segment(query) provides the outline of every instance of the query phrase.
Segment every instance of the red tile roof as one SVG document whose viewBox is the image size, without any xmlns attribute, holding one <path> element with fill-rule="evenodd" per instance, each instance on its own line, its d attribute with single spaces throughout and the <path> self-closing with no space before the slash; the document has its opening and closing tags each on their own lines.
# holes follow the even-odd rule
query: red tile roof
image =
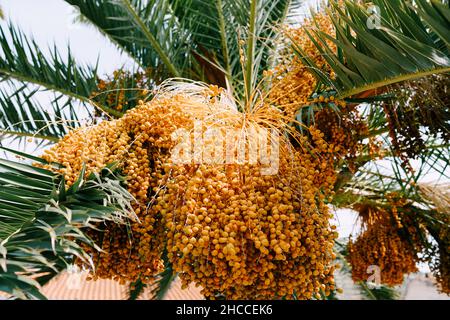
<svg viewBox="0 0 450 320">
<path fill-rule="evenodd" d="M 71 273 L 65 272 L 60 275 L 49 283 L 42 289 L 42 293 L 49 299 L 60 300 L 121 300 L 127 298 L 127 285 L 121 285 L 117 282 L 112 280 L 108 280 L 86 281 L 86 274 L 80 273 Z M 204 298 L 200 293 L 200 289 L 192 286 L 183 291 L 179 278 L 172 283 L 171 287 L 165 296 L 165 300 L 200 300 Z M 150 295 L 148 290 L 141 295 L 140 299 L 149 299 Z"/>
</svg>

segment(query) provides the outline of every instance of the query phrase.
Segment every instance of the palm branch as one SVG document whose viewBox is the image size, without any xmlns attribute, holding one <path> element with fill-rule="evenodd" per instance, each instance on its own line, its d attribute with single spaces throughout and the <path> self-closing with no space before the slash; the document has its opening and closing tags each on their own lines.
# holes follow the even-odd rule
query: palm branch
<svg viewBox="0 0 450 320">
<path fill-rule="evenodd" d="M 236 97 L 248 96 L 261 79 L 262 71 L 267 68 L 270 50 L 274 47 L 278 34 L 274 27 L 284 22 L 289 12 L 298 7 L 303 1 L 287 0 L 248 0 L 230 1 L 216 0 L 212 1 L 198 0 L 161 0 L 143 1 L 133 0 L 113 1 L 65 0 L 76 8 L 85 19 L 80 20 L 91 23 L 103 34 L 113 41 L 120 50 L 127 53 L 144 69 L 164 69 L 167 77 L 184 77 L 194 80 L 200 80 L 226 87 L 237 88 Z M 247 59 L 242 67 L 240 48 L 245 50 Z M 244 87 L 248 88 L 245 90 L 238 89 Z"/>
<path fill-rule="evenodd" d="M 120 184 L 120 178 L 112 171 L 113 167 L 107 168 L 100 174 L 94 174 L 87 178 L 81 176 L 73 186 L 66 190 L 63 177 L 50 171 L 25 163 L 0 159 L 0 290 L 20 299 L 39 299 L 46 298 L 39 292 L 39 288 L 77 260 L 94 268 L 93 262 L 82 246 L 88 246 L 101 250 L 87 235 L 85 231 L 90 228 L 94 228 L 96 222 L 111 221 L 118 223 L 126 223 L 128 219 L 133 217 L 130 203 L 132 199 L 128 192 Z M 32 157 L 26 154 L 6 149 L 20 157 L 27 157 L 34 161 L 43 162 L 40 158 Z"/>
<path fill-rule="evenodd" d="M 45 108 L 32 96 L 36 93 L 36 89 L 29 92 L 25 86 L 18 88 L 15 85 L 13 94 L 6 92 L 2 87 L 0 90 L 0 104 L 2 111 L 0 118 L 1 129 L 0 130 L 0 135 L 11 136 L 14 140 L 23 137 L 31 137 L 39 139 L 45 142 L 56 142 L 69 132 L 69 128 L 76 128 L 79 124 L 77 108 L 69 101 L 64 102 L 59 99 L 55 98 L 50 108 Z"/>
<path fill-rule="evenodd" d="M 336 36 L 331 36 L 315 28 L 307 30 L 309 36 L 336 75 L 334 79 L 328 78 L 326 70 L 321 70 L 301 48 L 296 47 L 299 56 L 321 82 L 325 86 L 337 91 L 339 97 L 344 98 L 360 95 L 365 92 L 376 92 L 389 85 L 434 74 L 450 72 L 450 52 L 448 31 L 450 26 L 450 10 L 446 1 L 435 0 L 403 1 L 374 0 L 367 4 L 363 4 L 346 0 L 342 6 L 335 1 L 330 1 L 330 7 L 326 9 L 326 13 L 331 19 L 336 31 Z M 379 14 L 381 25 L 377 27 L 369 28 L 367 22 L 374 17 L 366 9 L 373 4 L 382 9 Z M 329 46 L 331 41 L 337 48 L 336 52 Z"/>
</svg>

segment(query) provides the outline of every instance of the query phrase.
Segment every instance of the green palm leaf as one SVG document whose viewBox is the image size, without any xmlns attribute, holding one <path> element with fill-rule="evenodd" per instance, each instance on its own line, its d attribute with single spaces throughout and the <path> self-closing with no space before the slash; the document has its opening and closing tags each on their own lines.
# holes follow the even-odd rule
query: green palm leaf
<svg viewBox="0 0 450 320">
<path fill-rule="evenodd" d="M 96 68 L 90 67 L 78 67 L 69 49 L 66 60 L 61 57 L 56 47 L 49 51 L 48 54 L 42 51 L 38 45 L 10 23 L 7 26 L 0 29 L 0 78 L 2 81 L 7 80 L 15 80 L 22 84 L 27 85 L 31 84 L 39 86 L 41 89 L 53 91 L 72 99 L 80 101 L 85 104 L 91 104 L 89 98 L 91 94 L 95 89 L 97 84 Z M 102 111 L 116 116 L 122 115 L 115 110 L 106 109 Z"/>
<path fill-rule="evenodd" d="M 38 139 L 42 139 L 48 142 L 56 142 L 62 137 L 68 133 L 68 129 L 79 126 L 77 111 L 69 99 L 63 104 L 59 103 L 59 99 L 55 99 L 51 107 L 48 111 L 37 101 L 33 97 L 37 90 L 26 92 L 26 86 L 16 87 L 12 84 L 9 85 L 14 88 L 14 93 L 11 95 L 0 89 L 0 107 L 2 111 L 0 115 L 0 134 L 9 135 L 16 139 L 22 137 L 34 137 Z"/>
<path fill-rule="evenodd" d="M 172 266 L 169 261 L 167 256 L 167 252 L 164 252 L 162 257 L 164 261 L 164 270 L 159 274 L 155 276 L 155 279 L 151 286 L 151 291 L 152 299 L 158 300 L 162 300 L 167 293 L 171 286 L 172 282 L 176 279 L 177 275 L 173 270 Z"/>
<path fill-rule="evenodd" d="M 121 180 L 108 168 L 98 175 L 92 175 L 86 179 L 80 176 L 78 188 L 65 189 L 64 178 L 49 171 L 26 164 L 0 159 L 0 290 L 22 299 L 40 299 L 45 298 L 39 291 L 39 287 L 58 274 L 77 259 L 93 267 L 90 257 L 81 247 L 81 242 L 100 250 L 84 231 L 96 222 L 111 220 L 117 223 L 124 223 L 133 216 L 130 204 L 132 197 L 121 185 Z M 23 152 L 17 155 L 24 156 Z"/>
<path fill-rule="evenodd" d="M 336 36 L 332 37 L 315 28 L 309 30 L 309 36 L 337 76 L 335 79 L 324 79 L 323 73 L 307 55 L 299 47 L 295 48 L 300 57 L 322 83 L 337 90 L 339 97 L 344 98 L 357 95 L 367 91 L 383 87 L 392 84 L 433 74 L 445 73 L 450 71 L 450 57 L 448 33 L 450 26 L 450 9 L 445 5 L 445 1 L 431 1 L 421 0 L 413 2 L 396 0 L 392 1 L 382 0 L 375 0 L 370 3 L 384 9 L 380 12 L 381 26 L 374 28 L 368 28 L 367 23 L 372 17 L 367 10 L 368 6 L 346 0 L 342 8 L 335 1 L 331 1 L 331 7 L 326 11 L 336 29 Z M 338 47 L 338 52 L 334 52 L 326 41 L 330 41 Z"/>
<path fill-rule="evenodd" d="M 278 34 L 275 27 L 284 22 L 289 12 L 297 8 L 304 1 L 294 0 L 216 0 L 212 1 L 198 0 L 97 1 L 87 0 L 65 0 L 70 4 L 77 7 L 82 15 L 122 49 L 135 59 L 142 68 L 166 68 L 168 76 L 176 77 L 181 76 L 214 84 L 233 87 L 238 98 L 244 95 L 243 84 L 247 85 L 247 96 L 250 89 L 254 89 L 260 80 L 263 70 L 267 68 L 268 62 Z M 247 59 L 243 69 L 240 51 L 245 46 Z M 245 41 L 245 45 L 239 45 L 239 39 Z"/>
<path fill-rule="evenodd" d="M 173 14 L 170 1 L 164 0 L 109 0 L 103 1 L 81 0 L 65 0 L 70 4 L 76 7 L 83 16 L 118 46 L 122 50 L 128 53 L 143 69 L 150 68 L 164 68 L 168 76 L 176 77 L 186 75 L 182 72 L 187 69 L 189 49 L 186 33 Z"/>
<path fill-rule="evenodd" d="M 235 91 L 236 97 L 240 98 L 245 96 L 250 97 L 250 93 L 255 89 L 261 79 L 262 71 L 268 69 L 278 36 L 277 27 L 284 23 L 290 12 L 298 8 L 303 1 L 279 0 L 240 0 L 236 1 L 220 0 L 211 1 L 203 0 L 194 0 L 182 1 L 172 0 L 176 15 L 180 20 L 192 33 L 194 53 L 203 59 L 197 59 L 202 71 L 208 73 L 202 77 L 225 87 L 224 82 Z M 242 61 L 241 49 L 245 51 L 245 61 Z"/>
</svg>

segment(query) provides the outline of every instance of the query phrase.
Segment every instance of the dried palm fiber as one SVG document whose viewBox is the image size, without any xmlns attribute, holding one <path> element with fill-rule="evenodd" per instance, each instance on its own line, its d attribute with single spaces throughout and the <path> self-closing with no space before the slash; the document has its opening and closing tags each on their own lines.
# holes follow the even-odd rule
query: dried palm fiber
<svg viewBox="0 0 450 320">
<path fill-rule="evenodd" d="M 438 184 L 440 185 L 432 184 L 420 184 L 418 187 L 420 192 L 427 200 L 431 201 L 432 205 L 434 206 L 436 210 L 444 214 L 450 214 L 450 184 Z"/>
<path fill-rule="evenodd" d="M 331 152 L 319 131 L 311 128 L 311 141 L 307 143 L 306 137 L 294 136 L 284 115 L 265 101 L 239 112 L 231 96 L 222 90 L 196 83 L 168 83 L 162 86 L 161 92 L 150 102 L 141 104 L 119 120 L 105 121 L 94 127 L 81 128 L 73 131 L 43 156 L 46 160 L 60 162 L 65 166 L 61 170 L 70 186 L 85 165 L 87 173 L 99 170 L 112 161 L 116 161 L 127 178 L 127 188 L 136 198 L 135 210 L 140 221 L 132 224 L 130 230 L 106 224 L 102 231 L 91 234 L 105 250 L 102 254 L 92 253 L 97 264 L 94 277 L 111 278 L 123 281 L 134 281 L 138 278 L 145 282 L 151 282 L 153 275 L 162 270 L 161 253 L 166 246 L 174 272 L 178 272 L 185 285 L 192 282 L 203 287 L 203 294 L 209 298 L 224 296 L 228 299 L 289 297 L 308 298 L 334 290 L 333 269 L 333 241 L 336 235 L 329 225 L 330 214 L 324 200 L 331 190 L 335 179 L 326 168 L 332 167 L 326 154 Z M 271 146 L 268 154 L 276 156 L 272 161 L 278 161 L 276 174 L 264 175 L 267 164 L 258 159 L 255 163 L 248 154 L 242 159 L 231 163 L 203 162 L 174 162 L 171 148 L 195 144 L 196 122 L 201 123 L 200 131 L 203 135 L 203 154 L 210 154 L 214 148 L 223 144 L 223 132 L 239 132 L 234 141 L 234 153 L 264 139 L 270 142 L 261 129 L 273 129 L 279 142 L 279 156 Z M 173 135 L 180 128 L 189 142 L 176 140 Z M 293 149 L 289 139 L 296 139 L 301 148 Z"/>
</svg>

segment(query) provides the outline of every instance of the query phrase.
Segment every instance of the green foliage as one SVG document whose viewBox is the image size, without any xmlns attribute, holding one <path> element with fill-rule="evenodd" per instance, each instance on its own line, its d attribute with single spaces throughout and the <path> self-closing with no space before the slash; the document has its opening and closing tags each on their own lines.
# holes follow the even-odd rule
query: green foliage
<svg viewBox="0 0 450 320">
<path fill-rule="evenodd" d="M 3 111 L 0 115 L 0 134 L 9 135 L 16 139 L 24 136 L 33 137 L 44 140 L 54 142 L 68 133 L 68 129 L 76 127 L 79 125 L 77 112 L 69 101 L 63 104 L 59 103 L 59 99 L 55 99 L 51 108 L 45 108 L 37 101 L 32 97 L 36 93 L 36 89 L 26 93 L 26 87 L 22 86 L 21 88 L 17 88 L 13 94 L 8 94 L 4 91 L 0 89 L 0 107 Z"/>
<path fill-rule="evenodd" d="M 369 300 L 396 300 L 398 299 L 400 295 L 398 291 L 394 288 L 386 286 L 384 286 L 372 287 L 363 282 L 361 282 L 357 284 L 360 288 L 362 294 Z"/>
<path fill-rule="evenodd" d="M 153 0 L 144 1 L 138 0 L 123 0 L 118 1 L 108 0 L 103 1 L 81 0 L 65 0 L 70 4 L 76 7 L 85 18 L 116 44 L 119 48 L 127 53 L 144 69 L 149 68 L 164 68 L 167 77 L 175 77 L 183 75 L 183 71 L 189 61 L 189 47 L 187 41 L 188 34 L 183 30 L 173 13 L 169 1 Z"/>
<path fill-rule="evenodd" d="M 378 89 L 391 84 L 422 77 L 432 74 L 445 73 L 450 71 L 450 52 L 448 32 L 450 25 L 450 9 L 445 5 L 446 1 L 435 1 L 418 0 L 413 5 L 410 1 L 392 0 L 374 0 L 367 6 L 353 1 L 345 1 L 343 8 L 335 1 L 331 1 L 331 6 L 327 11 L 328 16 L 332 19 L 336 32 L 335 38 L 315 28 L 306 31 L 336 75 L 335 79 L 328 78 L 324 72 L 318 68 L 309 56 L 297 47 L 298 55 L 324 85 L 338 91 L 339 98 L 344 98 L 357 95 L 370 90 Z M 373 14 L 367 10 L 369 5 L 375 5 L 381 8 L 380 16 L 381 26 L 369 28 L 367 22 L 374 18 Z M 334 43 L 339 49 L 334 53 L 327 41 Z"/>
<path fill-rule="evenodd" d="M 197 60 L 205 73 L 202 78 L 213 79 L 223 86 L 231 86 L 235 93 L 236 97 L 249 97 L 251 92 L 256 88 L 261 80 L 263 70 L 268 69 L 274 53 L 279 35 L 277 27 L 285 22 L 290 12 L 298 8 L 303 1 L 277 0 L 240 0 L 236 1 L 218 0 L 213 1 L 201 0 L 178 1 L 174 0 L 175 13 L 190 29 L 193 35 L 194 42 L 193 46 L 196 50 Z M 203 61 L 212 64 L 209 68 L 202 66 Z M 212 69 L 213 74 L 209 74 L 211 66 L 216 66 Z M 243 50 L 244 54 L 239 52 Z"/>
<path fill-rule="evenodd" d="M 152 286 L 151 294 L 155 300 L 162 300 L 169 289 L 173 281 L 178 275 L 174 272 L 167 256 L 167 252 L 164 252 L 163 255 L 164 266 L 164 270 L 160 274 L 156 276 L 155 281 Z"/>
<path fill-rule="evenodd" d="M 134 282 L 129 284 L 129 287 L 127 295 L 128 296 L 128 300 L 137 300 L 141 294 L 143 294 L 144 291 L 147 287 L 147 285 L 143 283 L 139 278 L 138 280 Z"/>
<path fill-rule="evenodd" d="M 125 0 L 119 1 L 65 0 L 70 4 L 77 7 L 80 13 L 84 16 L 121 49 L 126 52 L 144 69 L 166 70 L 166 77 L 184 77 L 194 80 L 200 80 L 226 87 L 233 88 L 237 98 L 248 96 L 250 91 L 255 89 L 261 79 L 262 71 L 267 68 L 278 37 L 276 26 L 284 22 L 289 12 L 298 7 L 302 1 L 284 0 L 161 0 L 133 1 Z M 241 49 L 246 52 L 244 66 L 242 59 Z M 243 40 L 243 44 L 239 44 L 239 40 Z"/>
<path fill-rule="evenodd" d="M 120 184 L 120 180 L 109 167 L 100 174 L 94 174 L 87 178 L 81 176 L 75 185 L 67 190 L 63 178 L 55 173 L 28 164 L 0 159 L 0 290 L 10 294 L 19 299 L 45 299 L 38 289 L 76 260 L 94 268 L 92 260 L 81 245 L 86 245 L 100 250 L 84 231 L 90 228 L 95 228 L 96 223 L 109 220 L 118 223 L 126 223 L 134 214 L 130 205 L 132 197 Z M 43 161 L 38 158 L 31 157 L 33 161 Z M 17 153 L 21 158 L 26 154 Z"/>
<path fill-rule="evenodd" d="M 0 74 L 3 79 L 16 79 L 25 83 L 30 83 L 41 85 L 47 89 L 51 89 L 81 100 L 86 100 L 96 85 L 96 75 L 95 68 L 82 68 L 76 65 L 70 51 L 68 51 L 67 59 L 62 59 L 55 46 L 50 52 L 50 56 L 43 52 L 35 42 L 27 37 L 10 22 L 7 27 L 0 29 Z"/>
</svg>

